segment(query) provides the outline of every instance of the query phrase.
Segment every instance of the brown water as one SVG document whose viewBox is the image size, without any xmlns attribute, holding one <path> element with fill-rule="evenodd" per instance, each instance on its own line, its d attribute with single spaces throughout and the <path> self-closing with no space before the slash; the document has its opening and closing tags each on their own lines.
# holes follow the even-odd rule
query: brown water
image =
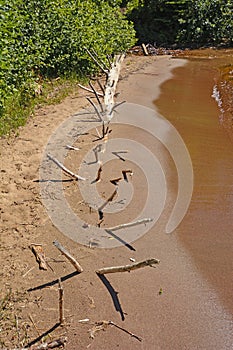
<svg viewBox="0 0 233 350">
<path fill-rule="evenodd" d="M 208 56 L 200 58 L 190 59 L 186 65 L 173 71 L 175 77 L 163 84 L 160 97 L 155 104 L 161 114 L 165 117 L 176 127 L 186 144 L 192 160 L 194 172 L 194 191 L 190 207 L 185 218 L 177 230 L 177 236 L 180 242 L 188 252 L 204 279 L 212 285 L 225 308 L 233 313 L 233 300 L 232 296 L 233 286 L 233 154 L 233 145 L 230 140 L 229 136 L 224 128 L 222 114 L 212 96 L 213 88 L 219 78 L 219 68 L 233 62 L 232 51 L 227 53 L 221 53 L 219 58 L 209 59 Z"/>
</svg>

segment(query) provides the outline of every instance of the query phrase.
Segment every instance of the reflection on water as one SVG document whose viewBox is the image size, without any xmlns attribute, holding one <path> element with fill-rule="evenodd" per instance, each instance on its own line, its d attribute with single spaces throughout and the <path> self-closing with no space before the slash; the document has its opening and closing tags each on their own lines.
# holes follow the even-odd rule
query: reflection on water
<svg viewBox="0 0 233 350">
<path fill-rule="evenodd" d="M 163 84 L 160 97 L 155 104 L 161 114 L 165 117 L 177 128 L 184 140 L 191 155 L 194 171 L 194 189 L 192 201 L 188 212 L 184 220 L 176 232 L 180 241 L 188 251 L 199 270 L 207 281 L 211 283 L 218 294 L 222 302 L 229 310 L 233 310 L 233 301 L 232 297 L 233 283 L 232 273 L 233 267 L 233 173 L 233 147 L 225 129 L 219 121 L 219 117 L 223 111 L 224 105 L 221 99 L 221 92 L 218 87 L 221 70 L 220 68 L 233 63 L 233 51 L 224 52 L 218 51 L 217 57 L 207 51 L 207 56 L 203 59 L 204 51 L 195 51 L 195 57 L 189 61 L 187 65 L 175 70 L 173 79 Z M 213 99 L 213 95 L 217 102 Z"/>
</svg>

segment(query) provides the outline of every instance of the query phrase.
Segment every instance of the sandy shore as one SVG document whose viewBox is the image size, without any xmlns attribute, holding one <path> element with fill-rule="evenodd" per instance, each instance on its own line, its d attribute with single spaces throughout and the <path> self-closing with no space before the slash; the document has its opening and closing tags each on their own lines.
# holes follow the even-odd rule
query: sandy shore
<svg viewBox="0 0 233 350">
<path fill-rule="evenodd" d="M 51 329 L 58 320 L 58 297 L 56 279 L 63 275 L 65 310 L 67 326 L 55 329 L 51 335 L 53 339 L 64 333 L 67 337 L 67 349 L 144 349 L 148 350 L 213 349 L 230 349 L 233 337 L 230 311 L 224 309 L 215 292 L 199 272 L 190 255 L 178 238 L 178 232 L 168 235 L 163 233 L 169 211 L 174 201 L 174 192 L 168 193 L 165 210 L 156 224 L 147 234 L 132 244 L 134 250 L 123 247 L 111 249 L 88 248 L 74 242 L 57 230 L 48 217 L 40 196 L 39 170 L 42 154 L 49 137 L 59 124 L 86 106 L 85 95 L 81 90 L 78 96 L 71 96 L 59 105 L 41 108 L 19 133 L 18 137 L 9 141 L 1 140 L 1 258 L 3 295 L 10 286 L 14 292 L 20 291 L 19 298 L 15 298 L 14 311 L 19 318 L 19 336 L 24 345 Z M 161 84 L 172 77 L 172 70 L 183 65 L 186 61 L 164 57 L 128 57 L 124 63 L 118 88 L 121 100 L 155 108 L 153 102 L 160 94 Z M 158 258 L 162 262 L 156 269 L 146 268 L 134 272 L 108 275 L 104 281 L 95 275 L 95 269 L 105 266 L 129 264 L 132 258 L 138 261 L 150 257 Z M 85 271 L 79 275 L 73 275 L 73 266 L 65 262 L 54 262 L 52 258 L 62 260 L 52 243 L 56 238 L 78 259 Z M 104 332 L 100 330 L 92 341 L 89 337 L 88 330 L 93 327 L 93 323 L 102 320 L 110 320 L 144 339 L 141 342 L 115 327 L 108 327 Z M 28 246 L 33 243 L 42 243 L 46 255 L 53 270 L 40 271 Z M 86 206 L 82 206 L 80 194 L 72 184 L 64 182 L 64 188 L 71 206 L 78 202 L 77 212 L 87 219 L 88 211 Z M 12 335 L 12 328 L 17 335 L 16 329 L 12 326 L 4 332 L 3 337 L 7 349 L 17 346 L 17 337 Z M 175 190 L 177 185 L 170 174 L 174 169 L 174 165 L 164 149 L 158 149 L 161 157 L 165 157 L 170 184 Z M 117 169 L 122 164 L 118 162 L 116 166 L 110 164 L 106 169 L 106 174 L 115 175 Z M 131 215 L 143 198 L 139 193 L 135 195 Z M 140 181 L 135 183 L 135 190 L 144 191 Z M 124 130 L 115 128 L 111 134 L 122 135 Z M 90 322 L 82 324 L 78 321 L 89 318 Z M 22 293 L 31 288 L 35 290 L 27 294 Z M 99 184 L 100 191 L 104 191 L 103 184 Z M 148 136 L 144 134 L 141 141 L 146 140 Z M 25 326 L 27 330 L 27 338 L 25 334 Z M 9 319 L 5 324 L 11 324 Z"/>
</svg>

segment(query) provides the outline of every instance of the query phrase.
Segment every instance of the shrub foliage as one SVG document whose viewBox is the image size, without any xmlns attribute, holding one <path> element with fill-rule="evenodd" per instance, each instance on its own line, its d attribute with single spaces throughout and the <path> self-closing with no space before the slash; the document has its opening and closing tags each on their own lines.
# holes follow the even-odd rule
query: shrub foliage
<svg viewBox="0 0 233 350">
<path fill-rule="evenodd" d="M 103 60 L 109 54 L 127 49 L 135 43 L 135 33 L 132 24 L 127 21 L 116 1 L 68 0 L 2 0 L 0 6 L 0 98 L 0 134 L 8 130 L 3 130 L 5 124 L 9 124 L 13 127 L 24 122 L 24 115 L 18 116 L 14 114 L 14 106 L 16 110 L 21 106 L 26 106 L 34 92 L 34 82 L 42 77 L 76 74 L 80 76 L 84 76 L 94 71 L 96 68 L 86 52 L 85 47 L 94 49 Z"/>
<path fill-rule="evenodd" d="M 197 46 L 210 44 L 213 45 L 226 44 L 231 45 L 233 36 L 233 4 L 232 0 L 132 0 L 130 1 L 124 1 L 125 5 L 128 9 L 128 18 L 134 21 L 139 41 L 155 43 L 158 45 L 170 45 L 172 44 Z"/>
</svg>

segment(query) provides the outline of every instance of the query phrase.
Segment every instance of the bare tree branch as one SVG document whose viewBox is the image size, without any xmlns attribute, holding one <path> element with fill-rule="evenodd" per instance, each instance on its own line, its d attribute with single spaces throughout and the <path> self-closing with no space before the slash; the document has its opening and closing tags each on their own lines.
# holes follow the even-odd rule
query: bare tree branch
<svg viewBox="0 0 233 350">
<path fill-rule="evenodd" d="M 86 179 L 74 173 L 68 169 L 61 163 L 55 158 L 49 154 L 47 154 L 48 158 L 50 159 L 59 167 L 68 175 L 76 179 L 77 180 L 85 181 Z"/>
<path fill-rule="evenodd" d="M 123 224 L 120 224 L 120 225 L 109 228 L 108 229 L 109 231 L 113 231 L 118 230 L 124 228 L 132 227 L 140 224 L 147 223 L 153 221 L 153 219 L 151 218 L 144 218 L 146 219 L 141 219 L 136 221 Z"/>
<path fill-rule="evenodd" d="M 57 240 L 53 242 L 54 246 L 66 257 L 79 273 L 83 272 L 83 268 L 81 266 L 71 254 L 57 241 Z"/>
<path fill-rule="evenodd" d="M 147 266 L 151 266 L 157 264 L 161 263 L 160 262 L 158 259 L 152 258 L 151 259 L 147 259 L 130 265 L 120 266 L 109 267 L 98 269 L 100 270 L 96 270 L 96 273 L 100 275 L 104 274 L 122 272 L 129 272 L 136 269 L 142 268 Z"/>
<path fill-rule="evenodd" d="M 89 92 L 94 93 L 94 91 L 93 90 L 86 87 L 80 84 L 78 84 L 79 87 Z M 103 94 L 96 91 L 96 94 L 101 97 L 105 96 Z"/>
</svg>

